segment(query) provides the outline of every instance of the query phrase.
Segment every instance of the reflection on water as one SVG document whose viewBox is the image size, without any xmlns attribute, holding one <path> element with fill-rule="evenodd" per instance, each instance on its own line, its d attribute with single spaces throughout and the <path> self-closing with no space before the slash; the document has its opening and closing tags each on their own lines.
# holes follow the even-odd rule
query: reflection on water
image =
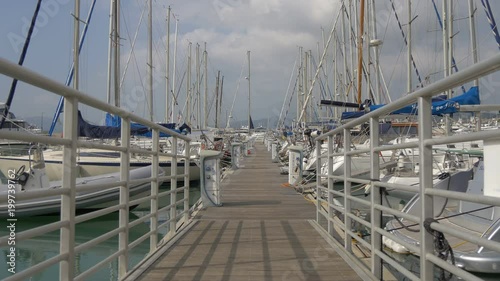
<svg viewBox="0 0 500 281">
<path fill-rule="evenodd" d="M 55 256 L 59 253 L 59 231 L 55 231 L 33 239 L 16 241 L 16 273 Z M 77 224 L 75 228 L 75 244 L 79 245 L 115 229 L 118 227 L 118 213 L 113 213 L 96 219 Z M 118 250 L 118 235 L 117 235 L 89 249 L 77 254 L 75 258 L 75 274 L 77 275 L 92 267 Z M 58 221 L 59 216 L 41 216 L 37 217 L 17 219 L 16 227 L 16 233 L 29 229 L 49 224 Z M 117 258 L 88 278 L 88 280 L 117 280 Z M 129 252 L 129 270 L 133 267 L 148 254 L 150 245 L 148 238 Z M 58 280 L 59 266 L 55 265 L 34 276 L 29 280 L 44 281 Z M 149 223 L 142 223 L 129 230 L 129 242 L 134 241 L 149 231 Z M 6 257 L 9 252 L 7 247 L 1 247 L 0 252 L 0 280 L 12 275 L 7 270 Z M 199 182 L 191 182 L 190 205 L 194 204 L 200 197 Z M 130 213 L 130 221 L 138 219 L 147 212 L 138 208 Z M 170 195 L 160 199 L 159 208 L 170 205 Z M 161 239 L 162 235 L 167 232 L 168 228 L 159 229 L 158 239 Z M 168 212 L 160 215 L 160 222 L 168 220 Z M 8 229 L 0 228 L 0 236 L 8 235 Z M 162 186 L 161 192 L 168 190 L 170 186 Z M 183 198 L 182 192 L 177 200 Z"/>
</svg>

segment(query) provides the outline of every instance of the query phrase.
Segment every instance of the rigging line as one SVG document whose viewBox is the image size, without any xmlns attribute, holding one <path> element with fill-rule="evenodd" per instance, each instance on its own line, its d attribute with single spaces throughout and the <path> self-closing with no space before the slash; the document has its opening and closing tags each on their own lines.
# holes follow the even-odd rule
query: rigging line
<svg viewBox="0 0 500 281">
<path fill-rule="evenodd" d="M 441 17 L 439 13 L 439 11 L 436 5 L 435 0 L 431 0 L 433 4 L 434 8 L 434 10 L 436 14 L 441 30 L 443 30 L 443 23 Z M 459 71 L 454 56 L 451 57 L 452 63 L 452 68 L 457 72 Z M 462 84 L 461 88 L 464 94 L 465 92 L 466 94 L 466 90 L 464 86 Z"/>
<path fill-rule="evenodd" d="M 121 89 L 124 82 L 125 77 L 127 73 L 129 64 L 132 56 L 133 51 L 135 48 L 135 46 L 140 26 L 141 26 L 143 18 L 145 11 L 145 7 L 147 6 L 144 6 L 141 13 L 140 17 L 139 22 L 136 29 L 133 40 L 129 41 L 131 46 L 131 50 L 127 59 L 123 72 L 119 86 L 120 90 Z M 126 30 L 128 38 L 131 38 L 129 31 L 128 25 L 126 19 L 124 19 L 125 30 Z"/>
<path fill-rule="evenodd" d="M 292 100 L 293 100 L 293 94 L 291 94 L 290 97 L 287 109 L 285 115 L 283 117 L 282 126 L 285 127 L 285 124 L 286 118 L 288 114 Z M 291 93 L 294 93 L 297 87 L 299 76 L 300 78 L 300 69 L 298 73 L 299 74 L 297 74 L 293 90 L 292 89 Z"/>
<path fill-rule="evenodd" d="M 83 28 L 82 33 L 80 37 L 78 53 L 80 53 L 82 49 L 86 36 L 88 29 L 92 16 L 96 1 L 97 0 L 94 0 L 91 5 Z M 58 120 L 61 112 L 62 112 L 64 104 L 64 98 L 60 97 L 49 131 L 49 136 L 52 136 L 52 134 L 54 130 Z M 74 60 L 71 64 L 71 68 L 66 80 L 65 85 L 69 86 L 71 83 L 73 78 L 74 72 Z M 0 127 L 1 129 L 1 124 Z"/>
<path fill-rule="evenodd" d="M 486 15 L 491 28 L 495 39 L 500 50 L 500 37 L 495 19 L 494 20 L 494 15 L 491 9 L 491 7 L 488 0 L 481 0 L 481 2 L 485 10 Z"/>
<path fill-rule="evenodd" d="M 406 35 L 403 30 L 402 25 L 399 19 L 399 17 L 395 8 L 394 1 L 392 0 L 390 0 L 392 8 L 393 11 L 395 15 L 395 19 L 397 20 L 399 28 L 403 37 L 405 45 L 408 47 L 408 43 Z M 420 87 L 423 87 L 423 83 L 419 72 L 412 54 L 410 54 L 410 58 L 418 79 L 420 83 Z M 411 21 L 411 19 L 408 20 Z"/>
<path fill-rule="evenodd" d="M 295 60 L 294 65 L 291 72 L 287 88 L 285 98 L 283 99 L 283 103 L 278 120 L 277 125 L 277 129 L 279 128 L 281 121 L 281 120 L 283 113 L 284 108 L 286 104 L 286 101 L 290 92 L 291 83 L 296 69 L 298 59 L 298 55 Z"/>
<path fill-rule="evenodd" d="M 304 116 L 306 112 L 307 107 L 316 81 L 319 74 L 327 53 L 329 47 L 334 34 L 335 28 L 339 20 L 342 11 L 340 9 L 337 14 L 335 19 L 335 23 L 332 27 L 332 29 L 330 33 L 325 47 L 321 56 L 321 59 L 315 73 L 314 77 L 309 86 L 308 92 L 302 109 L 299 116 L 298 117 L 298 121 L 300 122 Z"/>
<path fill-rule="evenodd" d="M 331 92 L 329 88 L 327 89 L 325 89 L 329 86 L 325 87 L 325 83 L 324 83 L 322 78 L 320 77 L 318 77 L 319 81 L 320 90 L 321 96 L 321 98 L 326 99 L 327 97 L 326 93 L 327 91 L 328 90 L 330 98 L 334 99 L 333 98 Z M 333 111 L 332 107 L 327 107 L 327 111 L 333 116 Z M 314 57 L 312 57 L 312 63 L 314 67 L 317 67 Z M 318 119 L 319 121 L 319 116 Z"/>
<path fill-rule="evenodd" d="M 396 70 L 396 68 L 393 68 L 392 72 L 389 78 L 388 85 L 391 86 L 392 81 L 394 77 Z M 397 57 L 395 65 L 397 65 L 398 64 L 401 57 L 402 51 L 403 53 L 404 46 L 403 47 L 402 45 L 399 53 Z"/>
<path fill-rule="evenodd" d="M 226 121 L 226 128 L 229 128 L 230 126 L 230 122 L 233 112 L 235 102 L 237 95 L 238 94 L 241 81 L 246 64 L 246 62 L 245 61 L 242 65 L 242 66 L 236 89 L 231 107 L 229 114 L 229 116 Z"/>
<path fill-rule="evenodd" d="M 38 0 L 32 20 L 28 32 L 22 51 L 18 64 L 18 65 L 22 66 L 24 62 L 27 52 L 31 38 L 35 25 L 41 5 L 42 0 Z M 8 115 L 12 102 L 17 85 L 18 79 L 13 79 L 7 100 L 5 104 L 3 115 L 0 122 L 0 129 L 3 127 L 5 120 Z"/>
</svg>

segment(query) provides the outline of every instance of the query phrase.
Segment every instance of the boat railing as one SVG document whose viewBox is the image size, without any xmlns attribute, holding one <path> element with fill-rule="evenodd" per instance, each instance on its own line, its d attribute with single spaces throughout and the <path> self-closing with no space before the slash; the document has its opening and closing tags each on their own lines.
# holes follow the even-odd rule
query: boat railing
<svg viewBox="0 0 500 281">
<path fill-rule="evenodd" d="M 18 271 L 4 280 L 24 280 L 37 275 L 54 266 L 59 268 L 58 280 L 84 280 L 106 267 L 112 262 L 117 262 L 119 280 L 124 279 L 158 250 L 165 243 L 189 225 L 190 219 L 189 197 L 190 193 L 189 178 L 190 145 L 191 139 L 131 113 L 122 108 L 113 106 L 16 64 L 0 58 L 0 73 L 56 95 L 64 97 L 64 114 L 63 137 L 57 138 L 14 131 L 0 130 L 0 139 L 19 140 L 63 147 L 62 172 L 62 187 L 28 193 L 15 193 L 15 201 L 9 201 L 12 205 L 12 217 L 6 220 L 13 225 L 22 221 L 15 218 L 15 203 L 50 196 L 60 196 L 60 217 L 57 221 L 15 233 L 15 243 L 19 244 L 24 240 L 40 237 L 51 232 L 59 231 L 59 253 L 37 264 L 33 264 L 22 271 Z M 119 182 L 89 184 L 84 187 L 76 187 L 77 171 L 77 152 L 78 148 L 93 148 L 120 153 L 120 178 Z M 119 146 L 86 142 L 78 139 L 78 105 L 85 105 L 101 111 L 110 113 L 121 118 L 121 141 Z M 78 192 L 83 191 L 112 189 L 119 186 L 119 204 L 78 216 L 75 211 L 75 199 Z M 118 224 L 117 228 L 79 245 L 75 244 L 75 225 L 118 211 Z M 77 272 L 77 258 L 83 251 L 118 236 L 118 247 L 107 256 L 83 272 Z M 132 153 L 147 155 L 151 158 L 151 178 L 130 180 L 130 161 Z M 131 147 L 131 121 L 149 127 L 152 133 L 152 150 Z M 130 253 L 137 245 L 149 240 L 149 254 L 133 268 L 131 266 Z M 151 188 L 147 195 L 139 199 L 131 200 L 129 194 L 129 185 L 149 183 Z M 140 204 L 149 205 L 147 214 L 134 220 L 130 218 L 129 208 Z M 171 136 L 172 150 L 167 154 L 159 150 L 160 136 L 161 131 Z M 149 224 L 149 231 L 132 242 L 131 229 L 140 224 Z M 171 157 L 170 175 L 165 176 L 160 170 L 160 157 Z M 0 238 L 0 247 L 12 247 L 8 235 Z M 169 178 L 171 182 L 170 189 L 165 191 L 159 189 L 159 184 Z M 169 206 L 160 206 L 160 199 L 170 197 Z M 183 173 L 178 171 L 178 164 L 183 159 L 185 164 Z M 182 141 L 185 148 L 182 154 L 177 149 Z M 8 198 L 0 198 L 0 204 L 7 204 Z M 183 196 L 180 200 L 177 195 Z"/>
<path fill-rule="evenodd" d="M 500 129 L 475 132 L 468 134 L 433 137 L 432 132 L 433 126 L 431 110 L 431 97 L 500 70 L 500 55 L 496 55 L 488 60 L 480 62 L 450 76 L 418 90 L 381 108 L 368 113 L 316 138 L 317 155 L 321 155 L 321 144 L 327 142 L 329 151 L 318 158 L 316 179 L 317 197 L 317 228 L 336 245 L 354 265 L 376 280 L 383 280 L 384 265 L 388 264 L 404 275 L 409 280 L 434 280 L 435 271 L 442 269 L 464 280 L 481 280 L 480 278 L 438 257 L 435 251 L 433 233 L 424 229 L 424 220 L 433 218 L 434 210 L 433 199 L 442 197 L 452 200 L 462 200 L 499 207 L 500 201 L 497 197 L 480 195 L 433 188 L 433 145 L 495 139 L 500 138 Z M 418 141 L 387 145 L 380 145 L 379 121 L 393 111 L 414 103 L 418 104 Z M 419 169 L 418 174 L 419 183 L 415 185 L 396 183 L 386 183 L 379 181 L 382 161 L 381 155 L 383 151 L 418 148 Z M 384 195 L 389 188 L 420 194 L 421 213 L 417 217 L 389 207 L 383 203 Z M 415 223 L 420 229 L 420 244 L 416 246 L 406 243 L 385 229 L 384 217 L 389 218 L 395 216 Z M 420 257 L 420 268 L 418 272 L 408 270 L 386 251 L 382 242 L 384 236 L 401 244 Z M 430 229 L 443 233 L 445 237 L 455 237 L 478 246 L 483 246 L 500 253 L 500 243 L 479 237 L 472 237 L 453 227 L 445 227 L 437 222 L 431 222 Z M 354 150 L 347 144 L 342 152 L 334 151 L 334 143 L 340 136 L 345 144 L 351 143 L 352 132 L 355 127 L 369 122 L 369 149 Z M 370 167 L 368 179 L 355 176 L 353 157 L 368 153 Z M 333 158 L 344 157 L 344 176 L 334 176 L 333 171 Z M 358 184 L 365 184 L 370 187 L 369 197 L 357 196 L 350 187 Z M 343 182 L 343 189 L 334 188 L 334 182 Z M 319 172 L 323 166 L 327 167 L 326 175 Z M 359 215 L 361 208 L 365 213 L 364 217 Z"/>
</svg>

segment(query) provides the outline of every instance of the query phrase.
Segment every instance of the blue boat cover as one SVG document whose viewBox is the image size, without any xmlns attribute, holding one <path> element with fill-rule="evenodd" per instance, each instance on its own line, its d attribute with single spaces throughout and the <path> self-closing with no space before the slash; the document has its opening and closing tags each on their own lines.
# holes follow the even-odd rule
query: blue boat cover
<svg viewBox="0 0 500 281">
<path fill-rule="evenodd" d="M 149 127 L 143 125 L 138 123 L 131 123 L 131 130 L 134 131 L 133 135 L 148 137 L 152 137 L 152 133 Z M 176 123 L 156 123 L 159 125 L 176 132 L 184 134 L 191 133 L 191 129 L 188 125 L 184 124 L 178 129 L 180 130 L 175 130 Z M 121 127 L 121 118 L 118 116 L 114 116 L 106 112 L 106 116 L 105 120 L 106 126 L 115 127 Z M 160 137 L 170 137 L 171 135 L 161 132 L 160 133 Z"/>
<path fill-rule="evenodd" d="M 456 113 L 460 105 L 476 105 L 480 104 L 480 100 L 478 88 L 479 87 L 475 86 L 470 88 L 467 92 L 459 96 L 446 100 L 439 100 L 433 99 L 432 106 L 432 115 L 439 115 Z M 342 120 L 346 119 L 355 118 L 362 116 L 366 113 L 377 109 L 386 105 L 372 105 L 368 107 L 366 111 L 350 112 L 346 112 L 342 113 Z M 418 104 L 415 103 L 390 113 L 391 115 L 400 114 L 418 114 Z"/>
</svg>

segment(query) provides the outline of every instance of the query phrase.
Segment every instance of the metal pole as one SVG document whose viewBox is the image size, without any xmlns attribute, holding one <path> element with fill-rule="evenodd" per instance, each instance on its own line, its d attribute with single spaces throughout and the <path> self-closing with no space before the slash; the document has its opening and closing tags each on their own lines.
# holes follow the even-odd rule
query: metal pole
<svg viewBox="0 0 500 281">
<path fill-rule="evenodd" d="M 177 44 L 178 28 L 178 24 L 179 20 L 176 18 L 175 32 L 174 47 L 174 61 L 173 65 L 172 82 L 172 104 L 171 108 L 172 108 L 171 122 L 176 123 L 175 117 L 176 113 L 176 102 L 177 102 L 175 98 L 176 94 L 176 90 L 175 86 L 176 80 L 176 71 L 177 51 Z"/>
<path fill-rule="evenodd" d="M 299 121 L 308 122 L 307 109 L 306 98 L 306 94 L 308 87 L 308 74 L 309 70 L 308 66 L 309 56 L 309 52 L 305 51 L 304 54 L 303 75 L 303 86 L 302 105 L 303 110 L 304 108 L 304 113 L 303 118 L 300 118 Z"/>
<path fill-rule="evenodd" d="M 171 178 L 171 184 L 170 205 L 172 206 L 169 211 L 170 211 L 169 216 L 170 222 L 169 226 L 168 239 L 174 236 L 176 232 L 177 220 L 176 205 L 175 205 L 177 194 L 177 168 L 178 160 L 177 156 L 178 154 L 177 150 L 178 146 L 178 138 L 172 138 L 172 154 L 173 156 L 171 162 L 171 169 L 170 173 L 172 177 Z M 185 162 L 189 163 L 188 160 Z"/>
<path fill-rule="evenodd" d="M 298 81 L 297 100 L 297 123 L 301 122 L 298 118 L 299 114 L 300 116 L 300 111 L 303 105 L 302 103 L 303 99 L 303 97 L 305 94 L 304 88 L 303 86 L 304 80 L 301 75 L 303 75 L 304 70 L 303 51 L 303 47 L 299 47 L 299 57 L 300 63 L 298 75 Z"/>
<path fill-rule="evenodd" d="M 166 48 L 166 93 L 165 114 L 165 123 L 169 122 L 169 110 L 170 104 L 169 106 L 170 85 L 170 30 L 171 12 L 171 8 L 169 5 L 168 9 L 167 18 L 167 27 Z"/>
<path fill-rule="evenodd" d="M 191 116 L 192 108 L 191 110 L 192 102 L 192 98 L 191 93 L 192 95 L 191 86 L 191 60 L 192 48 L 192 44 L 190 41 L 188 44 L 187 70 L 186 89 L 187 101 L 186 114 L 186 122 L 190 127 L 191 125 Z"/>
<path fill-rule="evenodd" d="M 198 129 L 199 127 L 200 129 L 202 125 L 201 120 L 201 105 L 200 84 L 200 57 L 200 46 L 197 42 L 196 47 L 196 91 L 197 111 L 197 119 L 196 117 Z"/>
<path fill-rule="evenodd" d="M 445 78 L 449 76 L 450 75 L 450 71 L 449 66 L 450 64 L 448 60 L 449 58 L 449 26 L 448 21 L 450 20 L 448 12 L 448 0 L 443 0 L 442 6 L 443 12 L 443 45 L 444 67 L 444 76 Z M 445 115 L 445 134 L 448 135 L 450 130 L 450 123 L 447 115 Z M 451 93 L 448 89 L 446 92 L 448 99 L 451 98 Z"/>
<path fill-rule="evenodd" d="M 379 46 L 377 43 L 373 48 L 374 61 L 375 75 L 375 83 L 376 85 L 375 90 L 375 94 L 378 103 L 382 103 L 380 88 L 380 81 L 379 60 Z M 376 11 L 375 0 L 371 0 L 371 9 L 372 31 L 372 38 L 374 39 L 378 39 L 377 33 L 376 20 Z"/>
<path fill-rule="evenodd" d="M 151 178 L 152 176 L 151 187 L 151 196 L 150 205 L 151 203 L 150 212 L 152 215 L 150 219 L 150 227 L 151 231 L 150 240 L 150 251 L 151 253 L 156 250 L 158 242 L 158 206 L 159 199 L 158 195 L 159 191 L 159 183 L 158 179 L 159 173 L 159 158 L 158 153 L 160 152 L 159 145 L 159 138 L 160 132 L 156 129 L 152 129 L 152 139 L 153 143 L 152 150 L 155 154 L 152 155 Z"/>
<path fill-rule="evenodd" d="M 423 225 L 424 219 L 433 217 L 433 196 L 425 194 L 425 188 L 433 188 L 433 165 L 432 146 L 425 146 L 424 141 L 432 138 L 432 124 L 431 97 L 420 97 L 418 100 L 419 137 L 420 169 L 420 186 L 421 210 L 421 220 L 420 225 Z M 423 257 L 434 252 L 433 241 L 433 237 L 428 231 L 421 231 L 420 257 Z M 420 259 L 420 276 L 422 280 L 433 280 L 434 266 L 427 258 Z"/>
<path fill-rule="evenodd" d="M 111 0 L 110 3 L 109 24 L 109 31 L 108 52 L 108 63 L 107 84 L 107 103 L 111 105 L 111 102 L 112 74 L 113 58 L 113 57 L 114 35 L 113 35 L 115 27 L 114 13 L 115 9 L 114 7 L 116 3 L 115 4 L 115 0 Z"/>
<path fill-rule="evenodd" d="M 412 89 L 412 53 L 411 55 L 412 49 L 412 17 L 411 8 L 412 0 L 408 0 L 408 5 L 407 9 L 408 13 L 407 36 L 408 45 L 407 56 L 407 93 L 411 93 Z"/>
<path fill-rule="evenodd" d="M 60 228 L 60 254 L 68 253 L 68 257 L 60 264 L 59 275 L 59 280 L 70 280 L 74 278 L 75 270 L 75 256 L 74 252 L 75 242 L 75 218 L 76 192 L 75 188 L 76 184 L 76 164 L 77 140 L 78 100 L 75 98 L 65 98 L 63 133 L 64 137 L 71 140 L 70 146 L 64 146 L 63 155 L 63 173 L 62 178 L 63 182 L 63 186 L 70 188 L 69 194 L 61 195 L 61 221 L 68 221 L 68 225 Z M 73 63 L 74 69 L 73 88 L 78 92 L 79 74 L 79 50 L 80 0 L 75 0 L 74 13 Z"/>
<path fill-rule="evenodd" d="M 250 55 L 250 51 L 247 51 L 248 67 L 248 135 L 251 135 L 251 80 Z"/>
<path fill-rule="evenodd" d="M 208 107 L 207 109 L 208 101 L 208 61 L 207 63 L 208 57 L 207 48 L 207 44 L 205 41 L 204 46 L 204 50 L 203 54 L 204 58 L 204 128 L 206 129 L 208 126 Z"/>
<path fill-rule="evenodd" d="M 371 152 L 370 154 L 371 170 L 370 179 L 373 181 L 378 181 L 380 176 L 380 162 L 379 153 L 373 150 L 374 148 L 379 146 L 379 121 L 378 117 L 370 118 L 370 148 Z M 370 211 L 371 215 L 371 221 L 373 226 L 383 228 L 382 223 L 382 212 L 374 207 L 377 204 L 381 204 L 381 200 L 380 187 L 376 187 L 372 184 L 370 193 L 371 199 L 371 207 Z M 382 271 L 382 260 L 380 256 L 372 254 L 371 265 L 372 272 L 378 280 L 383 280 Z M 373 253 L 383 250 L 382 241 L 382 237 L 372 226 L 371 231 L 371 252 Z"/>
<path fill-rule="evenodd" d="M 153 18 L 152 11 L 152 0 L 149 0 L 149 6 L 148 27 L 148 72 L 148 86 L 149 100 L 150 104 L 149 105 L 150 121 L 154 122 L 154 116 L 153 107 L 154 103 L 153 96 L 153 70 L 152 49 L 152 16 Z"/>
<path fill-rule="evenodd" d="M 468 3 L 469 12 L 470 34 L 471 47 L 472 51 L 473 61 L 474 64 L 478 62 L 479 58 L 478 56 L 477 43 L 476 31 L 475 20 L 475 15 L 476 9 L 475 9 L 473 0 L 469 0 Z M 476 118 L 476 131 L 480 131 L 481 129 L 481 116 L 480 112 L 475 112 L 474 114 Z M 479 79 L 475 79 L 477 80 L 474 80 L 474 86 L 479 87 Z"/>
<path fill-rule="evenodd" d="M 114 86 L 115 106 L 120 107 L 121 102 L 119 81 L 120 79 L 120 21 L 120 0 L 115 0 L 114 13 L 114 22 L 115 30 L 113 38 L 115 47 L 114 54 Z"/>
<path fill-rule="evenodd" d="M 363 68 L 362 70 L 363 54 L 363 46 L 364 24 L 364 18 L 365 4 L 365 0 L 361 0 L 360 13 L 360 30 L 358 36 L 358 63 L 357 84 L 357 101 L 359 106 L 361 104 L 362 84 L 362 76 Z"/>
<path fill-rule="evenodd" d="M 126 149 L 120 153 L 120 180 L 126 183 L 119 187 L 120 191 L 120 203 L 123 207 L 119 209 L 119 227 L 125 230 L 120 231 L 118 239 L 118 249 L 123 252 L 118 258 L 118 279 L 123 279 L 127 273 L 128 269 L 129 238 L 129 200 L 130 156 L 130 127 L 131 121 L 127 118 L 121 118 L 121 147 Z"/>
</svg>

